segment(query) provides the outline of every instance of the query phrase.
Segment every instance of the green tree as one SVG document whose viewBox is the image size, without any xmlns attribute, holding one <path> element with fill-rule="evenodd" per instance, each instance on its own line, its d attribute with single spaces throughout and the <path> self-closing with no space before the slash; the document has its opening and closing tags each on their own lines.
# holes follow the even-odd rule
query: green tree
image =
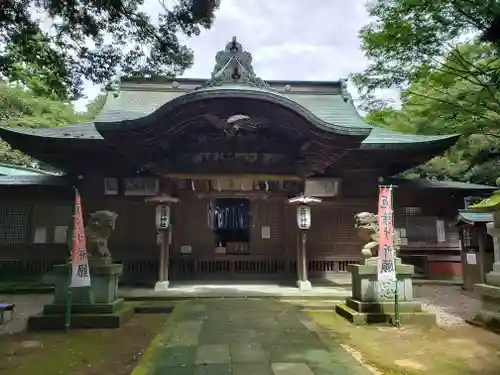
<svg viewBox="0 0 500 375">
<path fill-rule="evenodd" d="M 106 102 L 108 95 L 107 91 L 103 91 L 86 105 L 86 110 L 83 116 L 88 119 L 91 120 L 95 119 L 96 116 L 100 113 L 104 106 Z"/>
<path fill-rule="evenodd" d="M 0 88 L 0 122 L 4 127 L 29 129 L 44 128 L 87 121 L 91 115 L 86 113 L 80 114 L 74 111 L 72 104 L 37 96 L 33 92 L 17 87 L 10 87 L 4 84 Z M 34 161 L 29 157 L 16 150 L 13 150 L 5 141 L 0 141 L 0 162 L 23 166 L 30 166 Z"/>
<path fill-rule="evenodd" d="M 457 46 L 477 38 L 492 39 L 485 36 L 500 14 L 500 0 L 376 0 L 366 5 L 369 13 L 375 20 L 360 30 L 360 35 L 363 50 L 372 63 L 363 73 L 353 75 L 354 80 L 366 95 L 373 94 L 374 90 L 393 87 L 406 88 L 410 81 L 418 78 L 426 73 L 443 67 L 443 59 L 455 50 Z M 467 70 L 467 65 L 462 62 L 458 71 Z M 492 77 L 495 81 L 498 85 L 498 77 Z"/>
<path fill-rule="evenodd" d="M 366 117 L 367 121 L 375 125 L 403 132 L 425 134 L 439 134 L 460 133 L 464 135 L 455 147 L 450 150 L 443 156 L 435 158 L 428 163 L 405 173 L 405 177 L 420 177 L 457 180 L 467 182 L 494 184 L 499 174 L 498 161 L 500 153 L 500 96 L 498 91 L 479 80 L 481 76 L 473 73 L 475 68 L 480 69 L 484 66 L 490 67 L 498 62 L 490 53 L 492 48 L 483 44 L 461 45 L 443 64 L 452 67 L 457 56 L 463 56 L 469 60 L 475 61 L 468 74 L 459 74 L 446 68 L 430 71 L 416 79 L 401 93 L 402 101 L 402 109 L 384 108 L 369 111 Z"/>
<path fill-rule="evenodd" d="M 481 183 L 494 183 L 499 173 L 498 169 L 500 132 L 500 43 L 495 30 L 500 16 L 500 0 L 376 0 L 368 6 L 369 13 L 375 20 L 360 31 L 362 47 L 371 63 L 365 71 L 351 76 L 361 93 L 368 120 L 378 125 L 406 132 L 428 134 L 460 133 L 465 136 L 445 156 L 434 159 L 425 165 L 406 173 L 406 176 L 412 176 L 444 178 Z M 393 110 L 375 97 L 378 89 L 397 88 L 401 89 L 402 111 Z"/>
<path fill-rule="evenodd" d="M 84 79 L 91 80 L 95 84 L 108 83 L 119 68 L 125 75 L 179 75 L 192 64 L 193 52 L 180 42 L 177 35 L 181 32 L 188 36 L 200 34 L 201 28 L 210 28 L 214 19 L 214 13 L 219 5 L 219 0 L 177 0 L 174 6 L 168 7 L 160 0 L 162 11 L 156 21 L 140 10 L 145 0 L 2 0 L 0 4 L 0 46 L 0 72 L 11 82 L 20 82 L 37 95 L 57 99 L 76 99 L 82 97 L 82 84 Z M 44 30 L 41 22 L 32 15 L 43 13 L 53 21 L 50 30 Z"/>
</svg>

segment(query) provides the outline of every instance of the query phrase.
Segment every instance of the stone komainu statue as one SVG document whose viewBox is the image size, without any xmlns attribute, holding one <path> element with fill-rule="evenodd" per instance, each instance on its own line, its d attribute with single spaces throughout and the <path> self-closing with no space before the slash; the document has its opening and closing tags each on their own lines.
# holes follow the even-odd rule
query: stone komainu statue
<svg viewBox="0 0 500 375">
<path fill-rule="evenodd" d="M 365 242 L 366 242 L 361 252 L 364 258 L 369 258 L 375 256 L 378 249 L 379 244 L 380 234 L 378 222 L 378 216 L 375 214 L 367 212 L 361 212 L 354 215 L 355 223 L 355 227 L 357 230 L 359 238 Z M 375 252 L 372 250 L 375 249 Z"/>
<path fill-rule="evenodd" d="M 380 231 L 378 221 L 378 217 L 376 214 L 367 212 L 361 212 L 354 215 L 355 223 L 355 227 L 358 231 L 358 235 L 362 240 L 366 242 L 361 252 L 364 258 L 369 258 L 373 256 L 377 256 L 378 252 L 380 236 Z M 399 250 L 401 242 L 398 233 L 394 232 L 394 249 L 396 252 Z"/>
<path fill-rule="evenodd" d="M 103 210 L 101 211 L 97 211 L 91 214 L 87 225 L 85 228 L 87 252 L 89 258 L 97 257 L 103 260 L 111 260 L 111 254 L 107 245 L 108 239 L 115 227 L 116 220 L 118 216 L 116 213 Z"/>
</svg>

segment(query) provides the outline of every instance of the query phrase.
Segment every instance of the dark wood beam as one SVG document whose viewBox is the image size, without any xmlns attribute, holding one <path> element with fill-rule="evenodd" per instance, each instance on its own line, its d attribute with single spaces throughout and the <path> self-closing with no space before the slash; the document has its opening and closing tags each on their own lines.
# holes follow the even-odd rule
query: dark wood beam
<svg viewBox="0 0 500 375">
<path fill-rule="evenodd" d="M 280 175 L 292 175 L 296 174 L 296 169 L 295 165 L 268 166 L 262 165 L 256 165 L 252 166 L 235 164 L 231 165 L 223 165 L 215 163 L 205 164 L 195 164 L 189 165 L 185 164 L 181 166 L 176 165 L 169 168 L 162 168 L 158 166 L 152 169 L 155 173 L 164 175 L 185 173 L 186 174 L 218 174 L 222 175 L 233 174 L 257 174 Z"/>
</svg>

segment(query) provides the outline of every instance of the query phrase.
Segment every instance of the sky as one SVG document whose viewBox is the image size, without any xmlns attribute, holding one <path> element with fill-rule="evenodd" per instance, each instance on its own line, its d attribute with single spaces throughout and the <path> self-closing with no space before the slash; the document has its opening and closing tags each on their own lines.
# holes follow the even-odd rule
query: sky
<svg viewBox="0 0 500 375">
<path fill-rule="evenodd" d="M 347 78 L 350 73 L 361 71 L 369 64 L 360 48 L 358 33 L 361 27 L 371 22 L 365 8 L 365 0 L 221 0 L 221 8 L 217 11 L 215 21 L 211 29 L 202 31 L 201 35 L 190 38 L 183 37 L 182 41 L 194 51 L 194 65 L 181 77 L 200 78 L 208 78 L 214 67 L 216 52 L 221 51 L 234 35 L 242 45 L 244 49 L 252 54 L 254 71 L 263 80 L 337 80 L 341 78 Z M 88 100 L 94 98 L 101 88 L 86 82 L 85 89 L 86 98 L 75 103 L 78 109 L 82 109 Z M 159 0 L 146 0 L 143 9 L 155 20 L 161 11 Z M 356 97 L 356 89 L 350 84 L 348 88 L 352 95 Z M 385 97 L 398 96 L 393 92 L 388 92 Z"/>
</svg>

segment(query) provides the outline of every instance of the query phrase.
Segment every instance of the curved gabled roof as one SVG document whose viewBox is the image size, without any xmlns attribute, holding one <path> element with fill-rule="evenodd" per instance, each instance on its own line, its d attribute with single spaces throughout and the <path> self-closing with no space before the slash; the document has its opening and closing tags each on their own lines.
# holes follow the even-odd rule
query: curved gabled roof
<svg viewBox="0 0 500 375">
<path fill-rule="evenodd" d="M 401 133 L 368 125 L 358 113 L 352 102 L 345 102 L 341 95 L 335 94 L 324 94 L 320 95 L 301 92 L 296 93 L 292 91 L 284 95 L 277 92 L 270 93 L 271 97 L 283 97 L 290 100 L 316 116 L 323 126 L 335 129 L 346 129 L 348 134 L 355 134 L 361 129 L 363 134 L 368 130 L 369 134 L 361 144 L 361 149 L 392 149 L 433 145 L 439 148 L 439 144 L 446 143 L 450 148 L 458 139 L 459 135 L 430 136 Z M 158 91 L 123 90 L 118 97 L 110 94 L 102 111 L 95 119 L 95 123 L 104 128 L 114 125 L 107 125 L 113 123 L 119 126 L 151 115 L 167 103 L 187 95 L 182 89 Z M 0 134 L 6 131 L 41 137 L 56 138 L 85 139 L 104 139 L 93 123 L 82 123 L 51 128 L 29 129 L 16 128 L 12 129 L 0 128 Z M 213 88 L 192 92 L 197 94 L 201 92 L 213 93 L 218 91 L 227 94 L 229 90 L 236 95 L 243 95 L 250 90 L 254 92 L 266 92 L 260 89 L 237 86 L 225 86 L 221 88 Z"/>
<path fill-rule="evenodd" d="M 174 98 L 166 102 L 147 115 L 132 119 L 116 121 L 104 121 L 97 119 L 96 124 L 96 128 L 99 132 L 106 131 L 130 129 L 154 124 L 161 118 L 168 116 L 169 112 L 184 105 L 207 99 L 236 99 L 257 100 L 271 103 L 288 110 L 295 112 L 313 125 L 324 131 L 335 133 L 341 135 L 361 136 L 365 139 L 373 129 L 367 126 L 346 126 L 332 122 L 331 113 L 317 113 L 313 112 L 314 108 L 307 107 L 289 97 L 277 92 L 271 90 L 241 85 L 233 85 L 227 84 L 220 87 L 210 87 L 192 91 Z"/>
<path fill-rule="evenodd" d="M 0 136 L 8 136 L 9 133 L 13 134 L 24 135 L 30 137 L 65 139 L 85 139 L 89 140 L 94 139 L 103 139 L 99 132 L 98 133 L 92 121 L 87 123 L 83 123 L 47 128 L 10 128 L 0 127 Z"/>
<path fill-rule="evenodd" d="M 250 93 L 266 93 L 263 97 L 268 96 L 286 99 L 314 115 L 325 127 L 329 127 L 333 130 L 349 134 L 356 134 L 360 130 L 370 132 L 361 145 L 362 149 L 374 149 L 403 148 L 415 146 L 433 144 L 439 147 L 438 143 L 445 143 L 445 147 L 452 146 L 458 139 L 459 135 L 430 136 L 424 135 L 406 134 L 372 126 L 365 122 L 359 114 L 351 101 L 347 101 L 340 95 L 336 93 L 322 94 L 303 92 L 294 92 L 292 88 L 288 93 L 281 93 L 277 91 L 272 92 L 258 88 L 236 85 L 225 85 L 223 86 L 186 93 L 180 89 L 175 90 L 151 91 L 127 90 L 121 91 L 118 97 L 111 95 L 104 109 L 96 119 L 100 126 L 108 127 L 103 123 L 110 123 L 123 124 L 130 121 L 138 120 L 154 113 L 164 105 L 192 94 L 199 95 L 203 92 L 205 96 L 215 96 L 221 93 L 236 95 L 244 97 Z"/>
<path fill-rule="evenodd" d="M 61 139 L 102 141 L 114 131 L 121 132 L 150 124 L 160 119 L 168 118 L 171 111 L 182 109 L 183 105 L 216 98 L 223 99 L 241 99 L 271 103 L 303 118 L 321 133 L 341 136 L 345 139 L 352 136 L 360 149 L 369 150 L 425 150 L 429 158 L 442 152 L 458 140 L 459 135 L 432 136 L 405 134 L 372 126 L 366 123 L 358 113 L 349 94 L 347 93 L 345 80 L 334 82 L 309 82 L 305 84 L 300 82 L 264 81 L 257 77 L 253 71 L 251 54 L 243 50 L 242 46 L 234 38 L 223 51 L 218 52 L 216 56 L 216 66 L 209 80 L 182 79 L 165 81 L 161 84 L 155 84 L 153 80 L 143 80 L 143 84 L 132 84 L 117 93 L 110 94 L 102 111 L 96 118 L 95 122 L 40 129 L 12 129 L 0 128 L 0 136 L 4 136 L 7 141 L 14 136 L 17 140 L 24 138 L 42 137 L 48 139 Z M 199 88 L 192 85 L 197 80 Z"/>
</svg>

